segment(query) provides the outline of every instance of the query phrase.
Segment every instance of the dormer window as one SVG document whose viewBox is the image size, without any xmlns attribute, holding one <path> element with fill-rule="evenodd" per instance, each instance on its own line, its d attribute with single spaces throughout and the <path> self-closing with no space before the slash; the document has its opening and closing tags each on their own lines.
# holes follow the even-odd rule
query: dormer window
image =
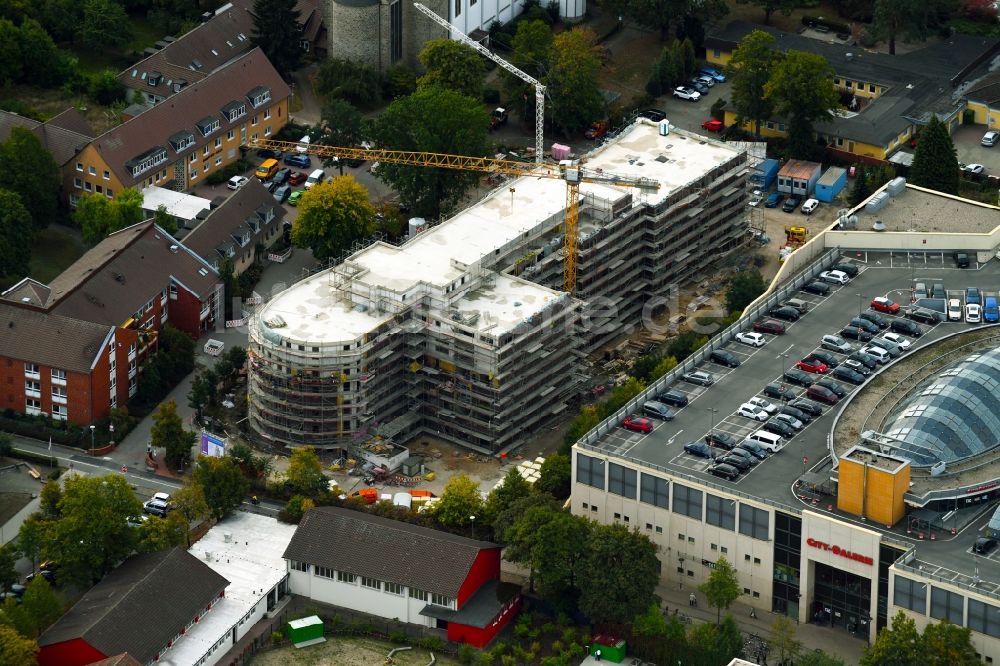
<svg viewBox="0 0 1000 666">
<path fill-rule="evenodd" d="M 183 130 L 170 136 L 168 140 L 175 152 L 179 153 L 184 150 L 190 147 L 194 144 L 194 134 L 186 130 Z"/>
<path fill-rule="evenodd" d="M 196 123 L 197 128 L 202 132 L 203 136 L 208 136 L 213 132 L 218 130 L 221 125 L 219 118 L 214 116 L 211 116 L 204 118 Z"/>
<path fill-rule="evenodd" d="M 188 82 L 183 79 L 178 79 L 173 81 L 173 90 L 175 93 L 180 92 L 183 88 L 187 86 Z"/>
<path fill-rule="evenodd" d="M 260 86 L 253 89 L 247 93 L 247 97 L 254 108 L 258 108 L 270 102 L 271 98 L 271 93 L 269 88 L 262 86 Z"/>
<path fill-rule="evenodd" d="M 147 79 L 147 83 L 152 87 L 159 85 L 163 78 L 163 74 L 157 71 L 152 71 L 149 75 Z"/>
<path fill-rule="evenodd" d="M 164 163 L 168 160 L 167 150 L 163 147 L 157 146 L 125 163 L 125 165 L 134 178 L 149 170 Z"/>
<path fill-rule="evenodd" d="M 238 101 L 232 101 L 224 106 L 221 110 L 229 122 L 234 122 L 238 119 L 246 114 L 246 107 L 245 103 Z"/>
<path fill-rule="evenodd" d="M 189 65 L 189 68 L 195 71 L 199 71 L 205 66 L 197 59 L 193 59 Z"/>
</svg>

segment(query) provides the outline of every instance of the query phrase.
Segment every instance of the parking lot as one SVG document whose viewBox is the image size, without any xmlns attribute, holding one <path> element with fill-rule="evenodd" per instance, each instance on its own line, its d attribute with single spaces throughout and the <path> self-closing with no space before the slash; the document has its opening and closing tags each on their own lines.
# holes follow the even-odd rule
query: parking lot
<svg viewBox="0 0 1000 666">
<path fill-rule="evenodd" d="M 904 307 L 899 314 L 879 313 L 888 323 L 900 318 L 910 304 L 913 281 L 940 282 L 949 297 L 964 299 L 965 287 L 976 286 L 986 295 L 1000 286 L 1000 266 L 996 262 L 963 270 L 955 268 L 950 256 L 897 253 L 863 254 L 849 257 L 860 269 L 858 276 L 844 285 L 832 285 L 826 296 L 798 292 L 792 296 L 808 303 L 808 312 L 797 321 L 784 323 L 787 331 L 781 335 L 765 335 L 765 345 L 756 348 L 733 340 L 724 347 L 740 361 L 739 367 L 730 368 L 707 361 L 697 368 L 713 375 L 714 383 L 706 388 L 679 380 L 668 388 L 684 393 L 689 404 L 673 410 L 676 417 L 670 421 L 651 420 L 654 430 L 646 434 L 618 428 L 597 443 L 600 449 L 698 476 L 706 475 L 713 461 L 684 452 L 685 443 L 703 441 L 710 430 L 729 434 L 738 442 L 761 427 L 762 423 L 738 414 L 739 406 L 754 396 L 764 398 L 763 389 L 768 383 L 780 383 L 801 396 L 806 388 L 783 381 L 784 372 L 819 348 L 822 335 L 838 333 L 854 317 L 867 310 L 873 297 L 886 296 Z M 784 443 L 784 448 L 741 474 L 735 481 L 717 480 L 749 493 L 773 496 L 775 487 L 788 488 L 788 500 L 792 500 L 791 483 L 827 455 L 829 431 L 838 406 L 822 405 L 822 416 L 812 419 Z M 916 338 L 905 336 L 913 350 L 971 323 L 945 321 L 935 324 L 919 324 L 922 335 Z M 860 387 L 837 379 L 838 389 L 844 394 L 838 405 Z M 848 354 L 822 349 L 842 364 Z M 856 340 L 847 340 L 855 350 L 863 345 Z M 766 398 L 778 408 L 784 406 L 780 400 Z M 820 380 L 825 375 L 809 374 L 810 381 Z M 715 448 L 716 457 L 725 455 L 727 451 Z"/>
<path fill-rule="evenodd" d="M 960 127 L 953 132 L 953 141 L 957 153 L 958 161 L 965 164 L 975 163 L 984 164 L 987 175 L 1000 175 L 1000 145 L 990 147 L 982 146 L 981 141 L 986 129 L 984 125 L 971 125 Z"/>
</svg>

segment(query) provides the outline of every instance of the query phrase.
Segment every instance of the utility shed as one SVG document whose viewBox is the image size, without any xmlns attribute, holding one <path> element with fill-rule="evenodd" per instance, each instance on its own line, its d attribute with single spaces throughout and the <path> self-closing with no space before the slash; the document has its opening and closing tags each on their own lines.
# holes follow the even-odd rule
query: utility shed
<svg viewBox="0 0 1000 666">
<path fill-rule="evenodd" d="M 821 174 L 821 167 L 819 163 L 801 160 L 790 160 L 778 171 L 777 186 L 777 191 L 800 197 L 806 197 L 811 194 Z"/>
<path fill-rule="evenodd" d="M 816 183 L 815 198 L 823 202 L 831 202 L 836 198 L 846 185 L 847 179 L 847 173 L 845 169 L 838 167 L 830 167 L 822 175 Z"/>
<path fill-rule="evenodd" d="M 290 641 L 297 646 L 303 646 L 303 644 L 314 644 L 323 641 L 324 629 L 323 621 L 317 616 L 313 615 L 308 617 L 290 621 L 287 626 L 286 632 Z"/>
</svg>

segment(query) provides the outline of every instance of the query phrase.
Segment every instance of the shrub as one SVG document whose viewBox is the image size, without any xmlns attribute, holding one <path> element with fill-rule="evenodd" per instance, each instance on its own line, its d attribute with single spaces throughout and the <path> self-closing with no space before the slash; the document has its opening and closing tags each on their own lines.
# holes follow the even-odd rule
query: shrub
<svg viewBox="0 0 1000 666">
<path fill-rule="evenodd" d="M 460 663 L 466 665 L 472 665 L 476 659 L 478 653 L 477 650 L 470 645 L 466 644 L 462 644 L 459 648 L 457 654 L 457 658 Z"/>
<path fill-rule="evenodd" d="M 500 104 L 500 91 L 495 88 L 484 88 L 483 93 L 483 99 L 484 103 L 489 104 Z"/>
<path fill-rule="evenodd" d="M 271 636 L 272 643 L 277 644 L 281 643 L 284 639 L 284 636 L 281 631 L 274 630 L 276 631 L 272 631 Z"/>
<path fill-rule="evenodd" d="M 435 636 L 423 637 L 417 641 L 419 647 L 432 651 L 441 652 L 445 646 L 445 642 L 441 639 Z"/>
<path fill-rule="evenodd" d="M 404 644 L 408 642 L 408 638 L 407 634 L 403 631 L 399 630 L 395 630 L 389 632 L 388 638 L 390 642 L 400 644 Z"/>
<path fill-rule="evenodd" d="M 216 185 L 227 182 L 232 176 L 238 175 L 250 169 L 252 165 L 246 160 L 240 159 L 220 169 L 213 172 L 207 176 L 206 180 L 207 184 Z"/>
</svg>

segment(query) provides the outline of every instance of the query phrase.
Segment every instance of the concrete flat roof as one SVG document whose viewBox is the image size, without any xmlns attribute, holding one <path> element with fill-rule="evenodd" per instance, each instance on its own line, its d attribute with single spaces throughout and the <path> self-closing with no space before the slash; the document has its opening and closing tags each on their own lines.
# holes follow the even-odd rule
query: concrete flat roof
<svg viewBox="0 0 1000 666">
<path fill-rule="evenodd" d="M 947 233 L 988 233 L 1000 225 L 1000 207 L 981 203 L 916 187 L 908 183 L 904 192 L 889 199 L 889 204 L 873 214 L 866 211 L 864 205 L 857 207 L 854 213 L 859 217 L 857 231 L 870 231 L 874 222 L 880 219 L 886 226 L 886 231 L 904 232 L 909 231 L 928 233 L 938 232 Z"/>
<path fill-rule="evenodd" d="M 276 519 L 244 512 L 238 512 L 215 526 L 187 551 L 231 582 L 222 599 L 213 604 L 213 608 L 162 656 L 159 663 L 180 666 L 188 666 L 195 663 L 266 595 L 269 590 L 287 575 L 287 566 L 282 556 L 297 526 L 280 523 Z M 206 559 L 206 552 L 211 553 L 211 559 Z M 228 648 L 222 646 L 223 655 Z"/>
<path fill-rule="evenodd" d="M 155 213 L 162 204 L 169 214 L 183 220 L 193 220 L 201 211 L 211 209 L 211 200 L 155 186 L 150 186 L 141 190 L 143 197 L 142 209 Z"/>
</svg>

